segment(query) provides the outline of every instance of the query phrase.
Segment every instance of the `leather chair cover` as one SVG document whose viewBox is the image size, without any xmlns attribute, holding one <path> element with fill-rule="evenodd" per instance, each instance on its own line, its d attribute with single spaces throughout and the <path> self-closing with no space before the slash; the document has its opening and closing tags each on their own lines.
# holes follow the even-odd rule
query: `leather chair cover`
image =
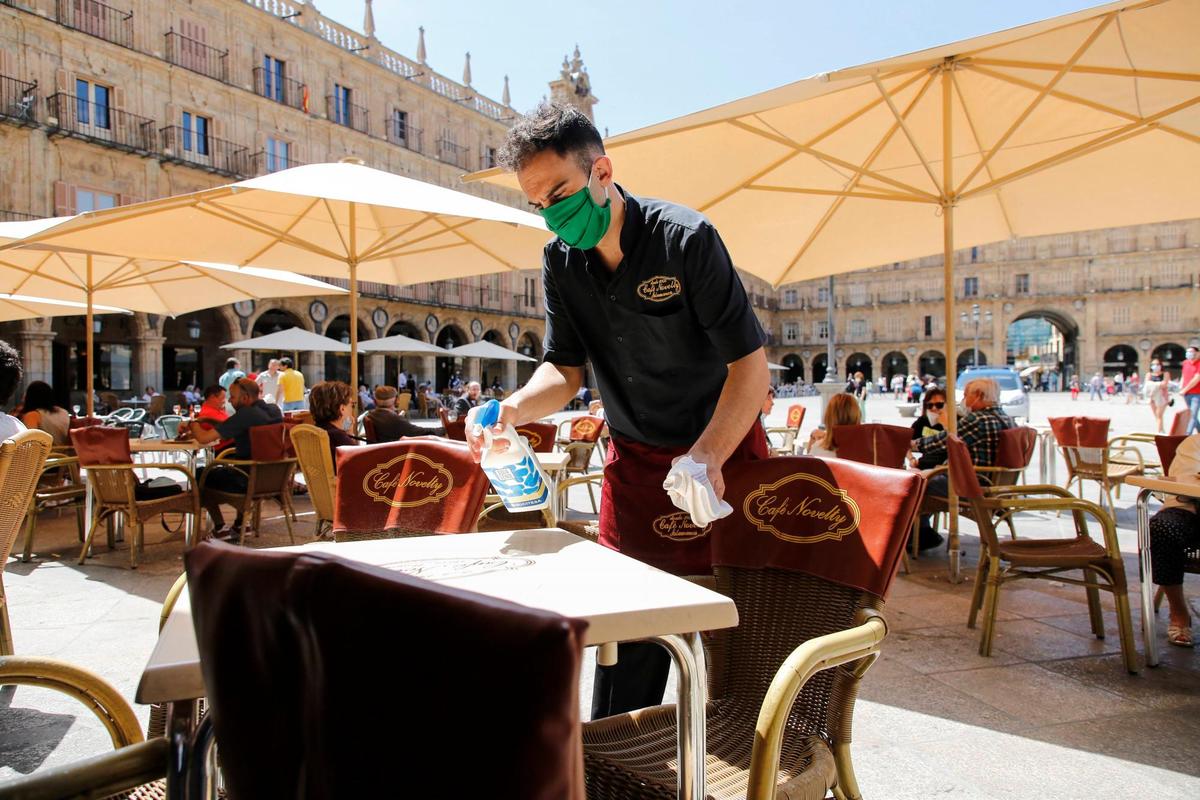
<svg viewBox="0 0 1200 800">
<path fill-rule="evenodd" d="M 461 416 L 451 422 L 448 412 L 443 408 L 439 408 L 439 416 L 445 431 L 446 438 L 465 442 L 466 438 L 465 431 L 465 427 L 466 421 L 465 416 Z"/>
<path fill-rule="evenodd" d="M 557 426 L 552 423 L 531 422 L 516 428 L 518 434 L 527 438 L 531 448 L 534 452 L 553 452 L 557 430 Z"/>
<path fill-rule="evenodd" d="M 1029 465 L 1037 441 L 1037 433 L 1034 429 L 1027 427 L 1017 427 L 1001 431 L 994 466 L 1015 469 L 1023 469 Z"/>
<path fill-rule="evenodd" d="M 787 414 L 787 421 L 786 426 L 794 430 L 799 430 L 806 413 L 806 407 L 802 405 L 797 404 L 789 407 Z"/>
<path fill-rule="evenodd" d="M 1057 443 L 1061 446 L 1106 449 L 1108 444 L 1109 419 L 1080 416 L 1048 418 Z"/>
<path fill-rule="evenodd" d="M 103 425 L 103 419 L 96 417 L 71 417 L 69 421 L 69 429 L 98 426 Z"/>
<path fill-rule="evenodd" d="M 398 530 L 407 532 L 459 533 L 473 530 L 489 486 L 487 476 L 472 460 L 466 445 L 435 437 L 412 437 L 402 441 L 339 449 L 337 455 L 337 481 L 333 528 L 338 532 Z"/>
<path fill-rule="evenodd" d="M 584 415 L 572 418 L 569 430 L 569 441 L 575 441 L 594 442 L 598 441 L 605 425 L 605 420 L 599 416 Z"/>
<path fill-rule="evenodd" d="M 906 458 L 912 443 L 912 430 L 907 427 L 896 426 L 873 423 L 866 423 L 857 425 L 835 426 L 834 438 L 837 443 L 837 456 L 862 463 L 899 469 L 905 467 Z"/>
<path fill-rule="evenodd" d="M 231 800 L 278 798 L 321 800 L 355 797 L 448 798 L 474 796 L 518 800 L 583 800 L 578 685 L 582 645 L 586 623 L 328 555 L 255 551 L 204 542 L 185 555 L 194 624 L 227 794 Z"/>
<path fill-rule="evenodd" d="M 842 460 L 799 456 L 728 464 L 724 471 L 726 484 L 725 499 L 733 505 L 733 514 L 712 524 L 713 565 L 756 569 L 771 568 L 802 572 L 885 597 L 895 574 L 924 492 L 925 480 L 918 472 L 904 472 Z"/>
<path fill-rule="evenodd" d="M 88 426 L 69 429 L 72 444 L 83 467 L 133 463 L 130 447 L 129 428 L 114 428 L 99 426 Z"/>
<path fill-rule="evenodd" d="M 1187 435 L 1187 429 L 1191 414 L 1190 409 L 1185 407 L 1177 411 L 1172 421 L 1168 434 L 1174 436 L 1183 436 Z"/>
<path fill-rule="evenodd" d="M 949 435 L 947 439 L 948 467 L 951 485 L 958 496 L 965 499 L 982 498 L 984 494 L 972 461 L 969 449 L 963 440 L 956 435 Z"/>
<path fill-rule="evenodd" d="M 1163 475 L 1168 474 L 1172 462 L 1179 446 L 1187 438 L 1187 435 L 1155 435 L 1155 443 L 1160 459 Z"/>
<path fill-rule="evenodd" d="M 290 426 L 286 423 L 275 423 L 267 425 L 255 426 L 250 429 L 252 459 L 256 461 L 278 461 L 295 457 L 295 451 L 290 439 Z"/>
</svg>

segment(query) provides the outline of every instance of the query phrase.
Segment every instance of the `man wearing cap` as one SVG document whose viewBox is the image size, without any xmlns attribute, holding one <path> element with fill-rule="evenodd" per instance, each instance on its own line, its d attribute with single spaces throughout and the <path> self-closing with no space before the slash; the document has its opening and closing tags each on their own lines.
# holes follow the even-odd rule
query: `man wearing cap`
<svg viewBox="0 0 1200 800">
<path fill-rule="evenodd" d="M 395 411 L 398 393 L 395 387 L 382 385 L 375 388 L 374 392 L 375 408 L 368 413 L 366 419 L 370 421 L 374 436 L 373 442 L 392 442 L 407 436 L 420 436 L 429 435 L 444 436 L 444 429 L 440 426 L 435 427 L 417 425 Z"/>
<path fill-rule="evenodd" d="M 769 382 L 763 333 L 726 249 L 712 224 L 696 211 L 661 200 L 636 197 L 614 182 L 614 167 L 592 122 L 574 107 L 551 103 L 540 106 L 509 130 L 500 161 L 516 173 L 523 191 L 557 237 L 544 247 L 543 277 L 546 312 L 545 359 L 524 388 L 501 402 L 500 424 L 520 425 L 560 410 L 577 395 L 589 360 L 601 390 L 611 434 L 600 514 L 601 544 L 681 576 L 711 572 L 709 529 L 653 523 L 677 513 L 662 484 L 674 461 L 687 454 L 704 468 L 718 498 L 723 494 L 722 468 L 728 461 L 767 457 L 765 436 L 757 420 Z M 597 668 L 592 717 L 596 718 L 660 703 L 670 662 L 666 652 L 654 644 L 621 644 L 617 666 Z M 473 433 L 474 409 L 467 419 L 468 441 L 477 457 L 482 443 Z"/>
</svg>

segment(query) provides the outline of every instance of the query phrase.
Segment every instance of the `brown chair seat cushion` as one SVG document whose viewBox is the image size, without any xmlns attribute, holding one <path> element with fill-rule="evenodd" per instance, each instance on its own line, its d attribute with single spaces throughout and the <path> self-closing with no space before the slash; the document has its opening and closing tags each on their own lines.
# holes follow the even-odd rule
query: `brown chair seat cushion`
<svg viewBox="0 0 1200 800">
<path fill-rule="evenodd" d="M 577 536 L 598 543 L 600 533 L 598 515 L 590 513 L 571 510 L 567 510 L 558 520 L 559 527 Z"/>
<path fill-rule="evenodd" d="M 1089 539 L 1064 539 L 1062 540 L 1028 540 L 1000 541 L 999 546 L 1000 556 L 1014 566 L 1065 566 L 1065 561 L 1074 561 L 1083 566 L 1099 561 L 1106 560 L 1107 556 L 1103 544 Z"/>
</svg>

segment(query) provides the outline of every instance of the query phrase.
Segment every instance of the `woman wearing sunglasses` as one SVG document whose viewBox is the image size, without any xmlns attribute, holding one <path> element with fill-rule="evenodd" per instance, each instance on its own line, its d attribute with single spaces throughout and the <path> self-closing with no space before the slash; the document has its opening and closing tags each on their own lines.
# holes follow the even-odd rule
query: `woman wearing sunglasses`
<svg viewBox="0 0 1200 800">
<path fill-rule="evenodd" d="M 914 440 L 940 432 L 944 430 L 944 418 L 946 402 L 945 391 L 939 387 L 923 392 L 921 413 L 912 425 L 912 439 Z M 928 455 L 921 454 L 912 464 L 920 469 L 930 469 L 938 466 L 945 462 L 945 451 Z"/>
</svg>

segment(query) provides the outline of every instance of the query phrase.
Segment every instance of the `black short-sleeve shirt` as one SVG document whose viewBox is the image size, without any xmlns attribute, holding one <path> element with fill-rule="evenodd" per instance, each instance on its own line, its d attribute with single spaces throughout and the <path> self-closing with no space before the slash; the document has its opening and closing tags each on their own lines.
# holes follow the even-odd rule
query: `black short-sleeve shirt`
<svg viewBox="0 0 1200 800">
<path fill-rule="evenodd" d="M 596 253 L 572 248 L 556 237 L 544 250 L 543 275 L 546 312 L 545 361 L 564 366 L 581 366 L 590 359 L 602 394 L 607 421 L 616 433 L 654 446 L 691 446 L 700 435 L 712 416 L 727 374 L 727 364 L 756 351 L 766 339 L 722 240 L 710 222 L 695 210 L 660 200 L 636 197 L 617 187 L 627 203 L 621 235 L 623 262 L 610 274 Z"/>
</svg>

